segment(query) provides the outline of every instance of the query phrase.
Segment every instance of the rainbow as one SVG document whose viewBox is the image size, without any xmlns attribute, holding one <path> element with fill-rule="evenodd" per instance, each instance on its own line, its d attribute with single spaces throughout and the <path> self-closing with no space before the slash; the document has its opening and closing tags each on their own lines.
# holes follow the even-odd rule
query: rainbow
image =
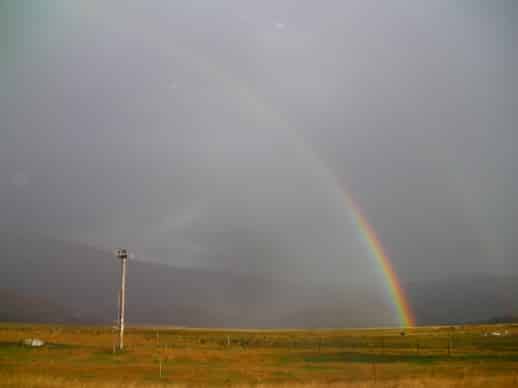
<svg viewBox="0 0 518 388">
<path fill-rule="evenodd" d="M 384 250 L 382 245 L 373 228 L 369 223 L 359 207 L 348 193 L 345 194 L 347 206 L 351 212 L 352 219 L 370 256 L 374 258 L 384 277 L 386 287 L 398 316 L 401 326 L 408 327 L 415 326 L 415 318 L 410 306 L 408 299 L 403 289 L 390 259 Z"/>
<path fill-rule="evenodd" d="M 187 68 L 192 69 L 205 78 L 219 85 L 219 89 L 228 96 L 232 96 L 236 104 L 264 121 L 265 126 L 276 127 L 292 134 L 294 157 L 299 157 L 307 162 L 311 173 L 325 181 L 337 202 L 343 205 L 345 196 L 344 216 L 348 213 L 370 257 L 380 271 L 393 308 L 401 326 L 408 327 L 415 325 L 415 319 L 407 298 L 392 264 L 373 228 L 369 223 L 357 204 L 333 171 L 301 134 L 295 130 L 279 115 L 244 83 L 237 79 L 208 58 L 183 46 L 180 42 L 176 42 L 170 54 L 185 63 Z M 89 12 L 85 14 L 89 17 L 100 17 L 103 13 Z M 70 8 L 62 8 L 63 12 L 71 12 Z"/>
<path fill-rule="evenodd" d="M 224 86 L 223 91 L 232 84 L 232 93 L 243 106 L 249 108 L 257 116 L 276 124 L 285 129 L 293 135 L 295 154 L 306 159 L 316 176 L 323 178 L 334 190 L 338 201 L 342 203 L 345 195 L 345 207 L 352 219 L 353 223 L 358 231 L 370 257 L 374 258 L 377 268 L 381 268 L 381 273 L 393 307 L 401 327 L 415 327 L 415 319 L 407 298 L 390 259 L 384 250 L 373 228 L 368 222 L 358 205 L 353 201 L 352 197 L 329 167 L 302 135 L 295 131 L 266 104 L 254 94 L 250 93 L 249 88 L 239 82 L 235 78 L 230 76 L 223 71 L 217 71 L 215 66 L 208 70 L 205 64 L 210 61 L 197 61 L 196 57 L 190 56 L 190 64 L 197 68 L 200 73 L 210 74 L 214 79 L 219 80 Z"/>
</svg>

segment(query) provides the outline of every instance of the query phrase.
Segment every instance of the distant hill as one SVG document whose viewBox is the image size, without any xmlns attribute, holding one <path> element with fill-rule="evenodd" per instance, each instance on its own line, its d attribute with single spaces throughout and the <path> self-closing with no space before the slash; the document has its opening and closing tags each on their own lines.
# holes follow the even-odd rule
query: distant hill
<svg viewBox="0 0 518 388">
<path fill-rule="evenodd" d="M 419 322 L 425 324 L 444 324 L 486 322 L 491 317 L 509 316 L 518 311 L 518 278 L 483 274 L 472 274 L 470 275 L 458 276 L 421 284 L 409 284 L 408 289 L 408 294 Z"/>
<path fill-rule="evenodd" d="M 37 296 L 28 297 L 11 290 L 0 289 L 0 322 L 4 321 L 27 322 L 43 323 L 47 322 L 60 323 L 72 322 L 76 321 L 72 315 L 67 313 L 64 308 Z"/>
<path fill-rule="evenodd" d="M 336 289 L 309 287 L 303 284 L 294 284 L 259 276 L 197 269 L 183 269 L 151 262 L 130 261 L 128 265 L 128 293 L 127 316 L 128 322 L 184 325 L 188 326 L 247 327 L 314 327 L 327 326 L 344 327 L 351 326 L 380 325 L 390 313 L 390 308 L 384 304 L 379 295 L 371 295 L 367 292 L 347 293 Z M 118 287 L 120 266 L 111 253 L 78 244 L 31 237 L 3 237 L 2 246 L 5 253 L 0 264 L 0 285 L 17 298 L 5 297 L 12 302 L 8 304 L 0 303 L 0 316 L 2 320 L 13 321 L 111 323 L 116 320 Z"/>
<path fill-rule="evenodd" d="M 483 323 L 494 324 L 505 324 L 509 323 L 514 324 L 518 324 L 518 315 L 508 315 L 506 316 L 494 317 Z"/>
<path fill-rule="evenodd" d="M 128 293 L 127 318 L 130 323 L 149 323 L 190 326 L 235 327 L 333 327 L 379 326 L 393 322 L 393 314 L 384 297 L 367 290 L 346 290 L 331 288 L 320 288 L 300 283 L 286 282 L 261 276 L 195 269 L 183 269 L 151 262 L 130 261 L 128 268 Z M 111 253 L 74 243 L 61 242 L 33 236 L 0 236 L 0 243 L 4 253 L 0 263 L 0 321 L 113 323 L 117 315 L 117 298 L 120 266 Z M 487 321 L 488 317 L 506 316 L 518 311 L 518 278 L 498 278 L 481 274 L 423 284 L 409 284 L 405 287 L 420 324 L 448 324 Z"/>
</svg>

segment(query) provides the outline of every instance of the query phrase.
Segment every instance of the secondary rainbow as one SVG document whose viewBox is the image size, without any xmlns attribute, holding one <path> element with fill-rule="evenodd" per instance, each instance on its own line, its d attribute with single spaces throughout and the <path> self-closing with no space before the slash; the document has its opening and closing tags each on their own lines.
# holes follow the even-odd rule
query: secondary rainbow
<svg viewBox="0 0 518 388">
<path fill-rule="evenodd" d="M 348 193 L 345 194 L 347 206 L 350 210 L 353 221 L 361 236 L 361 238 L 369 253 L 376 262 L 382 273 L 385 280 L 385 285 L 390 295 L 390 299 L 393 304 L 398 316 L 401 325 L 405 327 L 410 327 L 415 326 L 415 318 L 410 306 L 408 299 L 401 285 L 390 259 L 384 250 L 382 245 L 373 228 L 369 223 L 359 207 Z"/>
</svg>

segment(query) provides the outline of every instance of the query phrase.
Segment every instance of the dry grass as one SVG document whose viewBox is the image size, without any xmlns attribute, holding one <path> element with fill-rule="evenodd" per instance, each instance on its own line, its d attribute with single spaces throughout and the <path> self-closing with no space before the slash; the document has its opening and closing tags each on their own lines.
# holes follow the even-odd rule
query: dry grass
<svg viewBox="0 0 518 388">
<path fill-rule="evenodd" d="M 346 383 L 342 382 L 325 384 L 319 382 L 298 384 L 294 383 L 244 385 L 242 384 L 233 386 L 239 388 L 255 387 L 260 388 L 314 388 L 318 387 L 341 388 L 450 388 L 495 388 L 518 387 L 518 376 L 512 376 L 484 377 L 465 377 L 461 379 L 433 378 L 430 377 L 389 380 L 380 382 L 371 380 L 358 382 L 352 382 Z M 13 388 L 59 388 L 63 387 L 78 388 L 135 388 L 139 387 L 146 388 L 159 388 L 163 387 L 174 388 L 186 387 L 191 385 L 170 383 L 162 384 L 127 382 L 83 382 L 75 380 L 42 376 L 21 375 L 11 376 L 0 375 L 0 387 Z"/>
<path fill-rule="evenodd" d="M 11 387 L 159 387 L 206 386 L 267 387 L 271 386 L 300 387 L 330 386 L 335 387 L 518 387 L 518 326 L 427 327 L 407 330 L 402 336 L 400 329 L 342 330 L 234 330 L 162 328 L 130 328 L 127 333 L 127 350 L 122 353 L 112 353 L 113 336 L 110 328 L 45 325 L 14 325 L 0 324 L 0 386 Z M 19 345 L 20 339 L 38 337 L 51 344 L 41 349 L 29 349 Z M 510 335 L 500 337 L 483 335 L 493 331 L 506 332 Z M 160 360 L 163 367 L 160 377 Z M 448 352 L 450 337 L 452 345 Z"/>
</svg>

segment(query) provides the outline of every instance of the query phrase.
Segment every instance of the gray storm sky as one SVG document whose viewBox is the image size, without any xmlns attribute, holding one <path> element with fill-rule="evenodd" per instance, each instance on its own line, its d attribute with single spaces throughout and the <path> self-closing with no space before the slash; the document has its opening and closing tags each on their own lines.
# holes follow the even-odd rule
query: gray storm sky
<svg viewBox="0 0 518 388">
<path fill-rule="evenodd" d="M 400 275 L 410 282 L 462 272 L 518 273 L 516 231 L 518 227 L 518 152 L 518 92 L 517 7 L 514 1 L 229 1 L 76 1 L 3 1 L 2 6 L 2 53 L 0 73 L 0 208 L 2 229 L 46 234 L 60 239 L 81 241 L 104 249 L 127 244 L 141 257 L 177 265 L 275 273 L 330 283 L 376 282 L 374 265 L 363 248 L 346 206 L 345 192 L 350 192 L 377 232 Z"/>
</svg>

